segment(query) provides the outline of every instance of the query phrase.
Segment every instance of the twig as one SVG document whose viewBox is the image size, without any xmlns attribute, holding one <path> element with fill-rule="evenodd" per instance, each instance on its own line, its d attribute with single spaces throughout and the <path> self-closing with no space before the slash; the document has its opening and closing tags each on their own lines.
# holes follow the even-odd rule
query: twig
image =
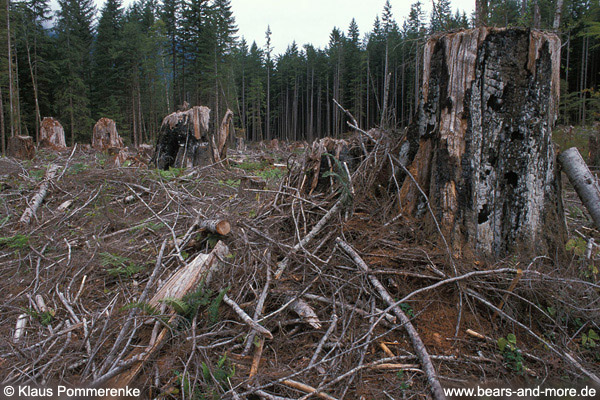
<svg viewBox="0 0 600 400">
<path fill-rule="evenodd" d="M 431 387 L 433 397 L 438 400 L 442 400 L 446 398 L 438 379 L 435 369 L 423 342 L 406 314 L 397 306 L 395 306 L 395 302 L 387 291 L 375 276 L 369 273 L 369 268 L 365 262 L 351 246 L 339 237 L 336 240 L 336 242 L 368 276 L 372 284 L 383 299 L 391 306 L 393 305 L 392 311 L 398 318 L 406 330 L 411 340 L 414 349 L 422 365 L 428 381 Z"/>
<path fill-rule="evenodd" d="M 325 400 L 338 400 L 333 397 L 321 392 L 319 392 L 313 387 L 303 383 L 291 379 L 287 379 L 280 382 L 287 386 L 301 391 L 306 393 L 313 394 L 318 397 Z"/>
<path fill-rule="evenodd" d="M 539 336 L 524 324 L 513 318 L 486 300 L 476 292 L 467 288 L 466 292 L 470 295 L 484 304 L 496 312 L 504 318 L 516 324 L 537 340 L 546 346 L 565 361 L 576 368 L 591 379 L 596 385 L 600 385 L 600 378 L 592 372 L 583 367 L 580 362 L 574 359 L 570 354 L 559 351 L 556 347 Z"/>
<path fill-rule="evenodd" d="M 293 247 L 282 261 L 278 264 L 278 268 L 275 274 L 275 278 L 279 279 L 287 267 L 290 261 L 290 257 L 294 254 L 301 248 L 302 248 L 315 238 L 315 237 L 321 230 L 338 211 L 343 207 L 343 203 L 340 198 L 334 205 L 318 222 L 304 238 L 297 244 Z"/>
<path fill-rule="evenodd" d="M 243 311 L 239 305 L 225 294 L 222 300 L 231 307 L 242 320 L 254 330 L 269 339 L 273 339 L 272 333 L 256 322 L 244 311 Z"/>
<path fill-rule="evenodd" d="M 331 323 L 328 329 L 321 339 L 309 363 L 308 367 L 309 369 L 313 367 L 324 345 L 337 326 L 338 318 L 337 314 L 333 314 Z"/>
</svg>

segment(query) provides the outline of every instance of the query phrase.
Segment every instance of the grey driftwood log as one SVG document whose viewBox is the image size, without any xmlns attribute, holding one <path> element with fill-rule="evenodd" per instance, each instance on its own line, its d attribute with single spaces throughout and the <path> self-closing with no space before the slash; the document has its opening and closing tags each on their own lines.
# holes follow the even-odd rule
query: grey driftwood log
<svg viewBox="0 0 600 400">
<path fill-rule="evenodd" d="M 560 41 L 556 34 L 526 29 L 505 29 L 481 27 L 432 37 L 425 46 L 422 92 L 417 117 L 410 127 L 398 158 L 406 161 L 406 166 L 428 198 L 436 220 L 427 211 L 427 201 L 410 177 L 404 175 L 400 199 L 401 206 L 407 214 L 423 219 L 427 230 L 436 230 L 436 221 L 455 252 L 469 251 L 498 256 L 517 250 L 532 250 L 539 253 L 563 244 L 564 227 L 555 152 L 551 139 L 551 130 L 556 120 L 559 97 Z"/>
<path fill-rule="evenodd" d="M 573 147 L 566 150 L 559 155 L 559 161 L 563 169 L 570 181 L 573 185 L 578 195 L 589 212 L 593 220 L 596 227 L 600 230 L 600 189 L 597 181 L 595 177 L 591 172 L 582 157 L 577 148 Z"/>
</svg>

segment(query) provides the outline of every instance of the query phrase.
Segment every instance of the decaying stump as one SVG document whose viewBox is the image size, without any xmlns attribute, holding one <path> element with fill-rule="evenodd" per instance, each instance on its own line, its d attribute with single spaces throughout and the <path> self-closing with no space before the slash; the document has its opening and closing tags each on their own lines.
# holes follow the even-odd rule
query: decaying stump
<svg viewBox="0 0 600 400">
<path fill-rule="evenodd" d="M 227 109 L 220 126 L 218 134 L 215 140 L 214 135 L 211 139 L 211 143 L 213 155 L 213 162 L 218 162 L 226 159 L 227 155 L 227 147 L 226 145 L 229 132 L 230 126 L 233 116 L 233 112 L 229 109 Z"/>
<path fill-rule="evenodd" d="M 344 176 L 347 172 L 340 170 L 340 166 L 346 163 L 349 172 L 353 172 L 359 164 L 362 155 L 360 147 L 357 143 L 357 137 L 351 140 L 337 139 L 326 137 L 313 142 L 311 147 L 306 150 L 304 158 L 299 166 L 301 170 L 301 174 L 296 174 L 301 180 L 294 185 L 300 190 L 309 194 L 315 191 L 322 192 L 334 185 L 334 176 L 326 172 L 330 172 Z"/>
<path fill-rule="evenodd" d="M 156 146 L 155 153 L 150 163 L 160 169 L 167 169 L 170 167 L 189 167 L 207 163 L 210 158 L 208 151 L 208 136 L 210 116 L 210 108 L 203 106 L 196 106 L 186 111 L 176 112 L 171 114 L 164 118 L 160 130 Z"/>
<path fill-rule="evenodd" d="M 62 148 L 66 148 L 64 129 L 58 120 L 51 117 L 44 117 L 41 124 L 40 129 L 40 143 L 43 147 Z"/>
<path fill-rule="evenodd" d="M 117 131 L 116 124 L 112 119 L 106 118 L 100 118 L 95 125 L 93 129 L 92 146 L 95 149 L 99 151 L 104 151 L 110 148 L 121 148 L 124 146 L 122 140 Z"/>
<path fill-rule="evenodd" d="M 29 136 L 16 135 L 8 138 L 7 151 L 8 156 L 14 157 L 20 159 L 32 159 L 35 154 L 35 148 L 33 142 L 33 138 Z"/>
<path fill-rule="evenodd" d="M 523 29 L 476 28 L 430 38 L 425 48 L 422 95 L 416 121 L 409 129 L 400 157 L 407 161 L 407 167 L 429 199 L 431 207 L 443 233 L 456 251 L 460 251 L 465 245 L 484 254 L 499 255 L 516 249 L 543 251 L 563 240 L 564 229 L 554 147 L 551 141 L 551 130 L 556 120 L 559 96 L 560 40 L 555 34 Z M 405 176 L 400 198 L 401 205 L 407 213 L 425 218 L 430 229 L 436 229 L 424 198 L 410 177 Z"/>
</svg>

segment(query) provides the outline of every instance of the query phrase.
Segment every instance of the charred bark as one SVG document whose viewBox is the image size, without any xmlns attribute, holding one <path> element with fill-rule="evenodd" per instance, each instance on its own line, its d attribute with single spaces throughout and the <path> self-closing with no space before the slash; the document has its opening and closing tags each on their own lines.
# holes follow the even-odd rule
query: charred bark
<svg viewBox="0 0 600 400">
<path fill-rule="evenodd" d="M 424 51 L 423 84 L 418 116 L 408 132 L 408 142 L 403 148 L 408 168 L 428 197 L 436 218 L 455 251 L 461 251 L 465 246 L 487 255 L 500 255 L 519 249 L 530 249 L 539 253 L 555 247 L 557 241 L 562 242 L 564 231 L 555 150 L 551 141 L 551 131 L 557 116 L 559 92 L 560 39 L 554 34 L 522 29 L 477 28 L 438 36 L 429 40 Z M 406 176 L 401 191 L 400 202 L 406 212 L 427 219 L 431 227 L 433 222 L 426 212 L 426 202 L 413 181 Z"/>
<path fill-rule="evenodd" d="M 167 169 L 170 167 L 188 167 L 205 164 L 210 160 L 208 141 L 208 137 L 210 114 L 210 108 L 203 106 L 196 106 L 186 111 L 173 113 L 164 118 L 160 130 L 156 146 L 155 153 L 151 161 L 151 165 L 161 169 Z"/>
</svg>

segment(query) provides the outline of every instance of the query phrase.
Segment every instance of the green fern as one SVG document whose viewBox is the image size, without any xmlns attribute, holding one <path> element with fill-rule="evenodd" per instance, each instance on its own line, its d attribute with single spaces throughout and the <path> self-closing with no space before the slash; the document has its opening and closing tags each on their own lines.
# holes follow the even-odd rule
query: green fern
<svg viewBox="0 0 600 400">
<path fill-rule="evenodd" d="M 335 178 L 340 187 L 340 191 L 343 201 L 352 201 L 352 195 L 350 185 L 350 178 L 347 173 L 342 162 L 333 155 L 329 153 L 324 153 L 328 158 L 332 160 L 336 167 L 329 171 L 327 171 L 322 175 L 324 178 L 331 177 Z"/>
<path fill-rule="evenodd" d="M 145 313 L 146 314 L 152 316 L 156 316 L 160 314 L 159 310 L 158 310 L 153 306 L 148 303 L 144 302 L 133 302 L 126 305 L 121 308 L 121 311 L 124 311 L 134 309 L 139 309 Z"/>
<path fill-rule="evenodd" d="M 229 289 L 229 286 L 219 292 L 218 296 L 211 302 L 208 308 L 208 320 L 210 325 L 213 325 L 218 322 L 219 318 L 219 308 L 222 302 L 225 295 Z"/>
</svg>

